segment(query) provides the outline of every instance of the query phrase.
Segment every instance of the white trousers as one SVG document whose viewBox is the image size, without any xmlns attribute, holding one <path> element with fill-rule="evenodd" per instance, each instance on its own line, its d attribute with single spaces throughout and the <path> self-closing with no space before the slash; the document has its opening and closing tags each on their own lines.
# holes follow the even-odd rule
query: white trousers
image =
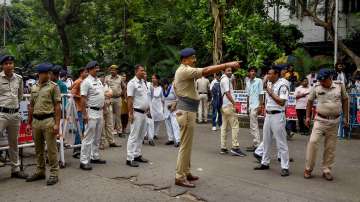
<svg viewBox="0 0 360 202">
<path fill-rule="evenodd" d="M 207 122 L 208 114 L 208 95 L 206 94 L 200 94 L 199 96 L 200 100 L 198 108 L 198 121 L 201 122 L 202 122 L 202 121 L 204 117 L 204 121 Z"/>
<path fill-rule="evenodd" d="M 132 124 L 130 126 L 130 133 L 128 138 L 127 147 L 127 160 L 134 160 L 134 158 L 141 156 L 142 143 L 144 139 L 145 134 L 148 128 L 147 117 L 146 115 L 138 112 L 134 112 L 134 120 Z"/>
<path fill-rule="evenodd" d="M 258 146 L 260 143 L 260 137 L 258 123 L 258 108 L 254 109 L 250 109 L 250 114 L 249 112 L 250 120 L 250 134 L 254 137 L 253 141 L 253 145 L 256 146 Z"/>
<path fill-rule="evenodd" d="M 157 136 L 159 135 L 159 132 L 161 121 L 154 121 L 154 135 Z"/>
<path fill-rule="evenodd" d="M 90 159 L 96 160 L 100 158 L 99 152 L 99 148 L 102 130 L 103 124 L 103 117 L 99 117 L 101 118 L 89 118 L 88 122 L 85 126 L 84 138 L 83 138 L 81 146 L 81 150 L 80 161 L 82 164 L 86 164 L 90 163 Z"/>
<path fill-rule="evenodd" d="M 271 153 L 272 138 L 274 137 L 276 144 L 279 155 L 280 153 L 281 163 L 281 168 L 284 169 L 288 169 L 289 167 L 289 155 L 287 141 L 286 137 L 287 137 L 285 126 L 286 126 L 286 120 L 285 115 L 284 113 L 281 113 L 277 114 L 268 114 L 266 115 L 263 129 L 263 138 L 264 152 L 262 156 L 262 162 L 260 162 L 264 165 L 269 165 L 270 163 L 271 158 L 270 151 Z"/>
<path fill-rule="evenodd" d="M 177 123 L 175 112 L 172 112 L 165 120 L 165 124 L 167 132 L 169 142 L 170 141 L 175 141 L 177 143 L 181 142 L 180 141 L 180 128 L 178 122 Z"/>
<path fill-rule="evenodd" d="M 154 134 L 155 130 L 155 125 L 153 119 L 149 118 L 146 115 L 146 122 L 147 126 L 145 134 L 146 137 L 147 135 L 148 139 L 149 140 L 153 140 L 154 138 L 155 132 Z"/>
</svg>

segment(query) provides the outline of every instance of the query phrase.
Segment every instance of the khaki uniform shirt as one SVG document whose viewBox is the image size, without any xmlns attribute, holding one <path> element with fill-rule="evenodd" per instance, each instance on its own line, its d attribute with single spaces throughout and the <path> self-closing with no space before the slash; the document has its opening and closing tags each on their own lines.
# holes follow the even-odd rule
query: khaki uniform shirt
<svg viewBox="0 0 360 202">
<path fill-rule="evenodd" d="M 324 116 L 338 116 L 342 111 L 342 100 L 348 97 L 347 92 L 346 94 L 345 86 L 341 82 L 333 81 L 331 87 L 329 88 L 325 88 L 320 85 L 321 84 L 316 84 L 309 94 L 308 100 L 313 101 L 317 98 L 317 102 L 316 111 L 319 113 Z"/>
<path fill-rule="evenodd" d="M 200 77 L 202 78 L 196 80 L 196 88 L 198 93 L 201 94 L 207 94 L 209 90 L 210 83 L 208 79 L 204 77 Z"/>
<path fill-rule="evenodd" d="M 12 78 L 8 79 L 5 74 L 3 70 L 1 73 L 0 71 L 0 106 L 3 107 L 14 109 L 19 108 L 19 104 L 22 99 L 23 95 L 23 81 L 21 76 L 17 74 L 13 73 L 13 74 Z"/>
<path fill-rule="evenodd" d="M 54 107 L 57 102 L 61 102 L 61 94 L 58 86 L 55 82 L 49 81 L 47 81 L 47 82 L 43 84 L 37 83 L 32 87 L 31 93 L 30 102 L 33 107 L 33 114 L 39 115 L 48 114 L 54 113 Z"/>
<path fill-rule="evenodd" d="M 174 84 L 174 88 L 177 96 L 190 98 L 195 100 L 199 100 L 199 96 L 197 92 L 196 91 L 195 84 L 195 80 L 202 77 L 202 73 L 203 69 L 201 68 L 194 68 L 190 66 L 182 64 L 181 64 L 179 68 L 177 70 L 175 74 Z"/>
<path fill-rule="evenodd" d="M 123 87 L 124 85 L 122 77 L 119 75 L 115 76 L 117 77 L 112 77 L 112 75 L 109 75 L 105 77 L 105 82 L 111 89 L 113 93 L 113 98 L 119 98 L 121 96 Z"/>
</svg>

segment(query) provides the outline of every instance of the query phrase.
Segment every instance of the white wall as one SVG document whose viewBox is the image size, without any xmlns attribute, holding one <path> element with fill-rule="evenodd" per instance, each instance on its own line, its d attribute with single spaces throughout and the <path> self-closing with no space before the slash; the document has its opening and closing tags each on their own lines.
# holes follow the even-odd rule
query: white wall
<svg viewBox="0 0 360 202">
<path fill-rule="evenodd" d="M 297 18 L 296 15 L 290 16 L 290 10 L 286 8 L 282 8 L 279 12 L 279 23 L 286 25 L 292 24 L 297 25 L 298 29 L 303 33 L 304 37 L 301 41 L 305 43 L 308 42 L 319 42 L 324 41 L 324 28 L 320 27 L 321 26 L 316 26 L 310 17 L 305 16 L 301 18 Z M 354 17 L 346 16 L 340 13 L 339 16 L 339 21 L 338 25 L 339 37 L 341 39 L 345 38 L 346 36 L 350 34 L 351 26 L 359 25 L 354 19 Z M 274 13 L 274 8 L 270 8 L 268 13 L 271 18 L 275 20 Z M 340 2 L 339 7 L 342 11 L 342 1 L 338 1 Z M 324 19 L 324 16 L 319 16 L 320 19 Z M 348 26 L 346 25 L 348 21 Z"/>
</svg>

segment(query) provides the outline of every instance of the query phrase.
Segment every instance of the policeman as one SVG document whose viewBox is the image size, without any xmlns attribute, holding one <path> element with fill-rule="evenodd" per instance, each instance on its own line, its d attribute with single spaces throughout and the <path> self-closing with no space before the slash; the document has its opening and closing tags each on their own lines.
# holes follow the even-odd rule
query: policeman
<svg viewBox="0 0 360 202">
<path fill-rule="evenodd" d="M 139 166 L 138 162 L 143 163 L 148 163 L 148 160 L 142 157 L 141 148 L 142 150 L 142 143 L 148 127 L 147 121 L 147 117 L 150 112 L 149 107 L 150 109 L 148 94 L 145 78 L 145 68 L 141 65 L 135 65 L 135 77 L 128 82 L 127 89 L 127 96 L 129 116 L 129 120 L 131 124 L 130 128 L 130 132 L 127 144 L 127 159 L 126 164 L 131 167 L 137 167 Z"/>
<path fill-rule="evenodd" d="M 335 157 L 335 150 L 337 138 L 337 133 L 341 111 L 344 115 L 344 127 L 348 126 L 349 111 L 348 96 L 346 92 L 344 84 L 339 81 L 332 81 L 331 77 L 332 75 L 332 71 L 328 69 L 321 69 L 317 75 L 317 79 L 320 83 L 316 84 L 309 94 L 306 115 L 306 124 L 309 128 L 311 112 L 314 100 L 317 99 L 317 104 L 316 108 L 317 114 L 314 121 L 314 125 L 312 131 L 307 147 L 305 169 L 304 174 L 304 178 L 308 179 L 312 177 L 311 173 L 315 165 L 317 149 L 321 137 L 324 136 L 325 139 L 324 144 L 324 149 L 322 169 L 323 177 L 327 180 L 331 181 L 333 178 L 331 171 Z"/>
<path fill-rule="evenodd" d="M 268 72 L 267 79 L 268 77 L 268 81 L 266 85 L 266 106 L 265 104 L 266 115 L 263 130 L 263 144 L 264 152 L 262 156 L 262 160 L 260 166 L 253 168 L 256 170 L 265 170 L 269 169 L 270 159 L 271 159 L 270 154 L 272 138 L 274 137 L 276 142 L 278 152 L 280 156 L 281 162 L 281 176 L 289 176 L 289 157 L 287 141 L 286 136 L 287 136 L 285 127 L 286 125 L 285 110 L 285 106 L 288 99 L 289 93 L 289 89 L 288 82 L 284 82 L 280 77 L 280 69 L 276 67 L 272 67 Z"/>
<path fill-rule="evenodd" d="M 9 154 L 12 167 L 11 172 L 11 177 L 16 178 L 26 178 L 27 176 L 24 172 L 20 170 L 19 165 L 20 167 L 18 152 L 18 139 L 20 119 L 19 110 L 19 104 L 22 99 L 23 95 L 23 81 L 21 76 L 14 73 L 14 62 L 15 58 L 13 56 L 5 55 L 0 58 L 0 63 L 2 67 L 2 71 L 0 73 L 0 133 L 6 130 L 8 135 L 9 150 Z"/>
<path fill-rule="evenodd" d="M 195 50 L 192 48 L 185 48 L 180 53 L 181 64 L 175 74 L 174 86 L 175 92 L 178 97 L 177 107 L 178 111 L 176 114 L 180 129 L 180 147 L 177 160 L 175 184 L 179 186 L 188 187 L 192 188 L 196 186 L 191 181 L 199 180 L 199 177 L 192 175 L 190 171 L 190 163 L 194 128 L 196 117 L 196 113 L 199 103 L 199 97 L 195 87 L 195 79 L 201 78 L 203 76 L 208 76 L 226 69 L 228 67 L 239 68 L 240 64 L 239 62 L 233 62 L 201 68 L 195 68 L 196 61 Z"/>
<path fill-rule="evenodd" d="M 111 65 L 109 69 L 111 74 L 105 77 L 105 83 L 108 84 L 111 89 L 113 93 L 111 101 L 112 103 L 113 116 L 114 120 L 114 124 L 113 125 L 116 131 L 120 136 L 121 132 L 121 97 L 124 93 L 125 85 L 121 76 L 117 74 L 118 69 L 118 65 Z"/>
<path fill-rule="evenodd" d="M 117 145 L 114 140 L 114 136 L 113 131 L 114 130 L 113 125 L 113 116 L 111 102 L 112 95 L 113 91 L 111 89 L 104 81 L 104 77 L 100 78 L 104 86 L 105 101 L 103 110 L 104 124 L 102 131 L 102 132 L 99 150 L 104 150 L 105 148 L 106 140 L 109 144 L 109 147 L 120 147 L 120 145 Z"/>
<path fill-rule="evenodd" d="M 89 75 L 81 84 L 80 90 L 81 98 L 84 107 L 83 108 L 83 119 L 85 127 L 84 137 L 82 141 L 80 159 L 80 168 L 84 170 L 92 170 L 90 163 L 97 164 L 105 164 L 107 161 L 100 159 L 99 152 L 99 147 L 103 124 L 103 109 L 105 98 L 104 92 L 104 88 L 99 78 L 97 78 L 97 73 L 100 67 L 97 61 L 91 61 L 85 66 L 88 70 Z"/>
<path fill-rule="evenodd" d="M 59 128 L 61 113 L 60 104 L 61 106 L 61 95 L 57 84 L 49 80 L 49 72 L 54 65 L 48 63 L 44 63 L 37 66 L 37 70 L 39 78 L 39 81 L 32 87 L 29 110 L 29 117 L 27 131 L 30 131 L 31 125 L 35 142 L 35 149 L 37 161 L 37 168 L 35 173 L 26 180 L 28 182 L 45 179 L 45 156 L 44 158 L 45 150 L 44 151 L 46 141 L 47 152 L 50 168 L 50 176 L 47 181 L 47 185 L 55 185 L 58 181 L 58 170 L 57 145 L 56 140 L 59 133 Z"/>
<path fill-rule="evenodd" d="M 203 76 L 202 77 L 196 80 L 196 88 L 199 95 L 200 103 L 199 101 L 198 116 L 198 122 L 201 123 L 202 123 L 204 119 L 204 123 L 207 123 L 208 113 L 208 96 L 210 83 L 208 79 Z"/>
</svg>

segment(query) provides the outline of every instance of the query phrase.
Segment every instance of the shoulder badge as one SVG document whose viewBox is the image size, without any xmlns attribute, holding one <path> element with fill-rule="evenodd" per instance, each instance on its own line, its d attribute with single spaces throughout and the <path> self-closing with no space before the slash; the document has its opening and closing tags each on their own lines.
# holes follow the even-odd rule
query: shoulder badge
<svg viewBox="0 0 360 202">
<path fill-rule="evenodd" d="M 23 77 L 21 75 L 14 73 L 14 74 L 17 78 L 22 79 Z"/>
</svg>

